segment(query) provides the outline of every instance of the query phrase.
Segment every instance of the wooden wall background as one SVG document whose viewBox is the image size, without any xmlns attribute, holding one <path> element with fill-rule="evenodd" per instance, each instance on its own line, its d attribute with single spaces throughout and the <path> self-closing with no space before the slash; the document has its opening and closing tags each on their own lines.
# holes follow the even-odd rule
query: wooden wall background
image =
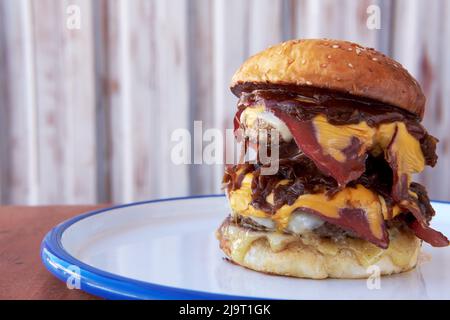
<svg viewBox="0 0 450 320">
<path fill-rule="evenodd" d="M 425 124 L 434 135 L 440 138 L 438 167 L 418 177 L 429 187 L 432 198 L 450 200 L 450 1 L 401 0 L 391 1 L 323 0 L 0 0 L 0 204 L 12 204 L 123 202 L 152 198 L 192 194 L 220 192 L 221 167 L 203 165 L 177 166 L 170 163 L 170 133 L 178 127 L 191 128 L 194 120 L 203 120 L 203 128 L 231 126 L 236 100 L 227 88 L 232 74 L 245 58 L 271 44 L 292 38 L 307 37 L 324 37 L 348 39 L 376 48 L 396 58 L 410 70 L 422 84 L 428 98 Z M 366 27 L 367 7 L 375 3 L 381 7 L 381 30 L 370 30 Z M 66 29 L 67 6 L 77 4 L 81 10 L 81 30 Z"/>
</svg>

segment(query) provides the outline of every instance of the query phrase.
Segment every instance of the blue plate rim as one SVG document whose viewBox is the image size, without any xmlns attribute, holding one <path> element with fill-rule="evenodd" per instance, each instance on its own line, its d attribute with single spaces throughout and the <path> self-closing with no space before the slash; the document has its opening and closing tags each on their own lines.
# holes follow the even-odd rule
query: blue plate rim
<svg viewBox="0 0 450 320">
<path fill-rule="evenodd" d="M 81 286 L 81 290 L 96 296 L 108 299 L 175 299 L 179 300 L 202 299 L 224 300 L 237 299 L 256 299 L 252 297 L 205 292 L 162 285 L 142 281 L 113 274 L 91 266 L 80 261 L 67 252 L 62 245 L 61 238 L 64 231 L 76 222 L 94 215 L 117 209 L 145 204 L 163 202 L 186 200 L 205 198 L 214 198 L 225 197 L 225 194 L 212 194 L 208 195 L 203 195 L 165 198 L 152 200 L 142 201 L 119 205 L 92 211 L 76 216 L 61 223 L 56 226 L 46 234 L 41 244 L 41 259 L 45 267 L 55 276 L 62 281 L 66 282 L 73 274 L 73 266 L 78 267 L 80 272 L 79 281 Z"/>
<path fill-rule="evenodd" d="M 80 280 L 81 290 L 96 296 L 108 299 L 177 299 L 181 300 L 200 299 L 228 300 L 233 299 L 256 299 L 251 297 L 206 292 L 186 289 L 162 285 L 137 280 L 113 274 L 91 266 L 80 261 L 67 252 L 62 245 L 61 238 L 64 231 L 76 222 L 94 215 L 117 209 L 152 203 L 186 200 L 205 198 L 214 198 L 225 197 L 225 194 L 210 194 L 208 195 L 201 195 L 181 197 L 173 197 L 128 203 L 109 207 L 84 213 L 60 223 L 48 232 L 41 243 L 41 259 L 45 267 L 55 276 L 62 281 L 66 282 L 73 274 L 72 267 L 77 266 L 80 271 L 79 282 Z M 431 200 L 435 203 L 450 204 L 450 201 Z"/>
</svg>

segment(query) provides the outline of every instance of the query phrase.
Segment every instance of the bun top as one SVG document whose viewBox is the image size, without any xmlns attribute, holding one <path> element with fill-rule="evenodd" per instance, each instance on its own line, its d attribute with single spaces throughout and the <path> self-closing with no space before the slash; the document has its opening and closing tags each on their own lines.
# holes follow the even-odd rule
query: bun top
<svg viewBox="0 0 450 320">
<path fill-rule="evenodd" d="M 290 88 L 303 87 L 327 89 L 382 102 L 403 109 L 423 118 L 425 102 L 425 97 L 419 84 L 398 62 L 371 48 L 366 48 L 354 43 L 345 41 L 322 39 L 306 39 L 302 40 L 292 40 L 271 47 L 249 58 L 232 77 L 231 89 L 234 94 L 238 96 L 244 91 L 256 89 L 286 86 Z"/>
</svg>

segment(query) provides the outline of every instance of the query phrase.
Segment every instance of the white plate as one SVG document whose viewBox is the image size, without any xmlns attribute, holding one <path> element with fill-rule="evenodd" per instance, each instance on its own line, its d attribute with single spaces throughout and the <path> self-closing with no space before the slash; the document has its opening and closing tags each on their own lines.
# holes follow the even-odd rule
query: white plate
<svg viewBox="0 0 450 320">
<path fill-rule="evenodd" d="M 216 229 L 229 212 L 226 200 L 223 196 L 168 199 L 134 204 L 101 210 L 74 218 L 54 228 L 45 238 L 42 245 L 42 258 L 47 268 L 65 282 L 68 278 L 72 285 L 80 284 L 82 290 L 107 298 L 162 298 L 177 299 L 200 298 L 263 298 L 286 299 L 450 299 L 450 253 L 448 248 L 434 248 L 424 243 L 418 267 L 407 273 L 381 278 L 380 289 L 369 289 L 366 280 L 308 280 L 262 274 L 227 262 L 219 248 L 214 233 Z M 432 202 L 437 212 L 432 225 L 445 234 L 450 235 L 450 203 Z"/>
</svg>

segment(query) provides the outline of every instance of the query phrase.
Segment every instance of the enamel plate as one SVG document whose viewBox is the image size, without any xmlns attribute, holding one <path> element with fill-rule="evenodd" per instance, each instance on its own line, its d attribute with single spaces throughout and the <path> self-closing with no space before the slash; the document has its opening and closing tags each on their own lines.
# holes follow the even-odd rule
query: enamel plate
<svg viewBox="0 0 450 320">
<path fill-rule="evenodd" d="M 225 260 L 214 234 L 216 230 L 229 211 L 225 197 L 221 195 L 170 199 L 144 202 L 104 209 L 82 215 L 62 223 L 49 232 L 42 243 L 41 253 L 44 264 L 55 276 L 67 283 L 69 287 L 80 289 L 100 297 L 115 299 L 217 299 L 240 298 L 297 299 L 450 299 L 450 251 L 446 248 L 433 248 L 427 244 L 423 245 L 418 266 L 415 270 L 401 274 L 369 280 L 308 280 L 263 274 L 240 267 Z M 450 203 L 432 202 L 437 214 L 433 220 L 433 226 L 445 234 L 450 235 Z"/>
</svg>

